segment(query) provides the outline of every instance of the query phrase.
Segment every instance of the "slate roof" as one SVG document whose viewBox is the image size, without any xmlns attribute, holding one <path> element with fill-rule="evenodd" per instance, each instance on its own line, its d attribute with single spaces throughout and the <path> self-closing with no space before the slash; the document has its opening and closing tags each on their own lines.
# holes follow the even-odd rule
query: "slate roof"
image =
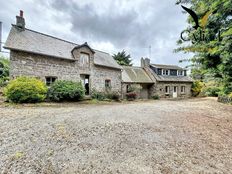
<svg viewBox="0 0 232 174">
<path fill-rule="evenodd" d="M 187 70 L 184 68 L 180 67 L 176 65 L 171 65 L 157 64 L 152 64 L 150 65 L 157 68 L 166 69 L 170 69 L 183 70 Z"/>
<path fill-rule="evenodd" d="M 123 82 L 132 83 L 154 83 L 150 78 L 143 68 L 139 67 L 129 66 L 123 66 L 122 69 L 123 67 L 122 76 L 122 80 Z"/>
<path fill-rule="evenodd" d="M 18 50 L 37 54 L 50 56 L 52 57 L 65 59 L 70 60 L 74 60 L 74 59 L 71 52 L 72 52 L 73 48 L 76 47 L 80 46 L 78 44 L 63 40 L 52 36 L 35 31 L 28 29 L 22 30 L 18 29 L 15 25 L 12 25 L 12 27 L 6 42 L 4 48 L 14 50 Z M 97 65 L 109 67 L 118 69 L 122 69 L 121 68 L 113 58 L 110 54 L 96 50 L 94 50 L 95 54 L 94 55 L 94 63 Z"/>
<path fill-rule="evenodd" d="M 187 76 L 168 76 L 156 75 L 156 79 L 159 81 L 168 82 L 193 82 L 193 79 L 191 77 Z"/>
<path fill-rule="evenodd" d="M 170 82 L 193 82 L 193 79 L 191 77 L 187 76 L 173 76 L 167 75 L 169 76 L 164 75 L 160 75 L 156 74 L 151 68 L 151 71 L 156 79 L 157 81 Z M 182 70 L 187 70 L 187 69 L 180 67 L 176 65 L 169 65 L 155 64 L 151 64 L 151 66 L 156 68 L 167 69 Z"/>
</svg>

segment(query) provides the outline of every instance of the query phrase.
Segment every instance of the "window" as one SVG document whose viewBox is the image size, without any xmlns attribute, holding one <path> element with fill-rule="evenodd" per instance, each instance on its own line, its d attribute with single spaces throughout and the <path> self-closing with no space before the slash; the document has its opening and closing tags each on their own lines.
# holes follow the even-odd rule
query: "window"
<svg viewBox="0 0 232 174">
<path fill-rule="evenodd" d="M 173 76 L 177 76 L 177 70 L 172 70 L 174 69 L 170 70 L 170 75 Z"/>
<path fill-rule="evenodd" d="M 183 71 L 181 70 L 179 70 L 178 73 L 179 76 L 183 76 Z"/>
<path fill-rule="evenodd" d="M 80 65 L 83 66 L 89 66 L 89 54 L 83 53 L 81 53 L 80 56 Z"/>
<path fill-rule="evenodd" d="M 158 69 L 157 73 L 158 71 L 158 75 L 162 75 L 162 69 Z"/>
<path fill-rule="evenodd" d="M 169 70 L 167 70 L 163 69 L 163 75 L 169 75 Z"/>
<path fill-rule="evenodd" d="M 111 89 L 111 80 L 107 79 L 106 81 L 105 79 L 105 88 L 107 89 Z"/>
<path fill-rule="evenodd" d="M 177 93 L 177 86 L 174 86 L 173 89 L 173 93 Z"/>
<path fill-rule="evenodd" d="M 53 83 L 54 83 L 57 78 L 55 77 L 46 77 L 46 85 L 49 86 Z"/>
<path fill-rule="evenodd" d="M 181 93 L 185 93 L 185 86 L 181 86 Z"/>
<path fill-rule="evenodd" d="M 170 93 L 170 87 L 169 86 L 165 86 L 165 93 L 168 94 Z"/>
</svg>

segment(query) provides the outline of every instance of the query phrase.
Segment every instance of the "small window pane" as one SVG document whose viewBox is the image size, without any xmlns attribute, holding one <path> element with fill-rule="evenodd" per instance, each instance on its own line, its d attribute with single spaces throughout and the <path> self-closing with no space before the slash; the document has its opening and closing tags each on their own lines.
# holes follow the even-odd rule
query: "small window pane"
<svg viewBox="0 0 232 174">
<path fill-rule="evenodd" d="M 81 53 L 80 58 L 80 64 L 83 66 L 89 65 L 89 55 L 84 53 Z"/>
<path fill-rule="evenodd" d="M 168 94 L 170 90 L 170 87 L 169 86 L 165 86 L 165 93 L 167 93 Z"/>
<path fill-rule="evenodd" d="M 111 87 L 111 80 L 105 80 L 105 87 L 106 89 L 110 89 Z"/>
<path fill-rule="evenodd" d="M 185 93 L 185 86 L 181 86 L 181 93 Z"/>
<path fill-rule="evenodd" d="M 55 77 L 46 77 L 46 85 L 49 86 L 53 83 L 54 83 L 57 78 Z"/>
</svg>

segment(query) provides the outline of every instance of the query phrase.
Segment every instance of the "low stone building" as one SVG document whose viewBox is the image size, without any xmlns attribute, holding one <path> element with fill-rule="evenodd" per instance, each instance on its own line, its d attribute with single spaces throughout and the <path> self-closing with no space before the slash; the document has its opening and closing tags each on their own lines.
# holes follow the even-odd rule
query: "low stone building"
<svg viewBox="0 0 232 174">
<path fill-rule="evenodd" d="M 178 66 L 174 65 L 167 65 L 151 64 L 150 59 L 146 58 L 146 59 L 141 58 L 141 67 L 123 67 L 122 80 L 122 91 L 124 99 L 129 85 L 135 85 L 136 83 L 137 88 L 136 92 L 139 94 L 138 97 L 143 99 L 150 98 L 153 96 L 157 95 L 162 98 L 191 97 L 191 88 L 193 80 L 187 76 L 187 70 Z"/>
<path fill-rule="evenodd" d="M 136 92 L 137 96 L 137 98 L 144 99 L 148 99 L 151 94 L 152 91 L 151 90 L 154 83 L 153 81 L 142 67 L 127 66 L 123 66 L 122 77 L 122 97 L 125 98 L 126 98 L 126 93 L 132 92 L 130 91 L 133 90 Z"/>
<path fill-rule="evenodd" d="M 14 78 L 18 76 L 31 76 L 36 77 L 44 81 L 49 85 L 58 79 L 63 80 L 81 81 L 85 87 L 86 91 L 86 95 L 89 95 L 93 89 L 100 91 L 110 90 L 117 92 L 121 92 L 121 68 L 110 54 L 93 49 L 86 43 L 81 45 L 63 40 L 58 38 L 25 28 L 25 23 L 22 11 L 19 16 L 16 17 L 16 25 L 13 24 L 5 45 L 5 48 L 10 50 L 10 77 Z"/>
</svg>

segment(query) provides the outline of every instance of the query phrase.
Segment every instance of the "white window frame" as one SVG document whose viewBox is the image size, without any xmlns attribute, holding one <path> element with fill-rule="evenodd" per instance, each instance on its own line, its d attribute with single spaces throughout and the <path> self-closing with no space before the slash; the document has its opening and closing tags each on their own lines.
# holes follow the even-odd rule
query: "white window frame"
<svg viewBox="0 0 232 174">
<path fill-rule="evenodd" d="M 170 86 L 166 86 L 165 87 L 165 94 L 170 94 Z M 167 91 L 166 92 L 166 87 L 167 87 Z"/>
<path fill-rule="evenodd" d="M 168 75 L 166 76 L 170 75 L 170 70 L 164 69 L 162 69 L 162 75 Z"/>
<path fill-rule="evenodd" d="M 181 86 L 181 93 L 185 93 L 185 88 L 186 90 L 185 86 Z"/>
<path fill-rule="evenodd" d="M 182 70 L 178 70 L 178 76 L 184 76 L 184 71 Z"/>
<path fill-rule="evenodd" d="M 90 61 L 90 57 L 89 54 L 81 52 L 80 55 L 80 65 L 83 66 L 89 66 Z"/>
</svg>

